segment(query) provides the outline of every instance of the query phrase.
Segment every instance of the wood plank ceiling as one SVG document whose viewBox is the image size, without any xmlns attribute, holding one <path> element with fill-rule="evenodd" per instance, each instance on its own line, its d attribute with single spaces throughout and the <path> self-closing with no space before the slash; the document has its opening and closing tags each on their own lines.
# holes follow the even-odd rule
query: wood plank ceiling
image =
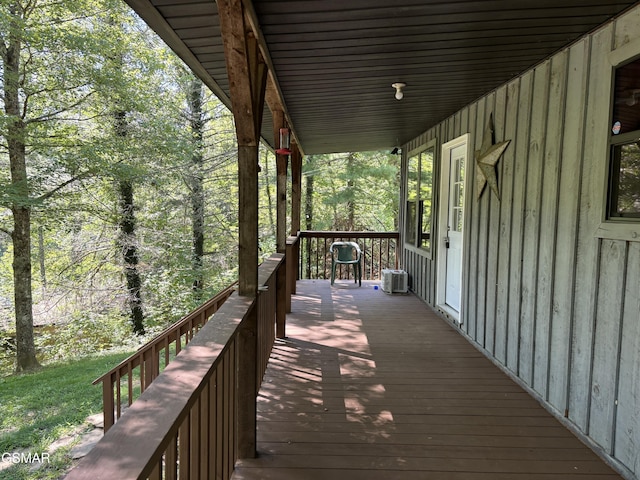
<svg viewBox="0 0 640 480">
<path fill-rule="evenodd" d="M 405 143 L 477 98 L 497 87 L 638 2 L 617 0 L 371 0 L 248 0 L 244 3 L 256 15 L 284 101 L 287 114 L 304 154 L 392 149 Z M 215 0 L 125 0 L 229 106 L 228 84 Z M 262 136 L 272 144 L 271 116 L 265 107 Z M 403 101 L 395 100 L 393 82 L 406 82 Z"/>
</svg>

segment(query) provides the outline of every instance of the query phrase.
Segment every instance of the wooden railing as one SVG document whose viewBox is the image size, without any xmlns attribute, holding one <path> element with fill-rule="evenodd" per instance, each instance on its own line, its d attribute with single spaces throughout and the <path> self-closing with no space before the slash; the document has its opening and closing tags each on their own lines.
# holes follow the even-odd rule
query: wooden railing
<svg viewBox="0 0 640 480">
<path fill-rule="evenodd" d="M 234 292 L 190 342 L 132 404 L 92 450 L 67 476 L 66 480 L 137 479 L 229 479 L 237 459 L 255 456 L 256 420 L 256 397 L 274 340 L 276 309 L 276 277 L 284 258 L 283 254 L 273 254 L 259 268 L 260 289 L 257 297 L 243 297 Z"/>
<path fill-rule="evenodd" d="M 301 244 L 299 249 L 300 267 L 300 278 L 321 279 L 329 279 L 331 274 L 331 255 L 329 250 L 331 243 L 338 241 L 353 241 L 358 243 L 362 251 L 363 259 L 363 269 L 362 276 L 363 280 L 376 280 L 380 278 L 381 270 L 389 268 L 394 269 L 398 267 L 398 254 L 399 232 L 361 232 L 315 231 L 300 231 Z M 336 272 L 336 278 L 346 279 L 353 278 L 351 270 L 341 265 Z"/>
<path fill-rule="evenodd" d="M 121 415 L 123 410 L 129 407 L 184 347 L 191 341 L 194 336 L 207 322 L 233 292 L 235 287 L 235 283 L 223 290 L 208 301 L 166 329 L 152 340 L 138 349 L 138 351 L 123 361 L 111 370 L 94 381 L 94 385 L 102 382 L 103 396 L 104 431 L 107 431 Z"/>
</svg>

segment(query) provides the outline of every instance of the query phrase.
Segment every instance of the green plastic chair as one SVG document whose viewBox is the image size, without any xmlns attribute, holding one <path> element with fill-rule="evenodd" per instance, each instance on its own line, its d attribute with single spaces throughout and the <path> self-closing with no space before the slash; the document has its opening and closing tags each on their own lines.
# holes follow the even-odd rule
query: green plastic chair
<svg viewBox="0 0 640 480">
<path fill-rule="evenodd" d="M 336 267 L 341 264 L 353 265 L 354 275 L 354 281 L 361 286 L 362 271 L 361 258 L 362 257 L 360 248 L 358 244 L 354 242 L 334 242 L 331 245 L 329 250 L 332 256 L 331 285 L 333 285 L 335 281 L 335 277 Z"/>
</svg>

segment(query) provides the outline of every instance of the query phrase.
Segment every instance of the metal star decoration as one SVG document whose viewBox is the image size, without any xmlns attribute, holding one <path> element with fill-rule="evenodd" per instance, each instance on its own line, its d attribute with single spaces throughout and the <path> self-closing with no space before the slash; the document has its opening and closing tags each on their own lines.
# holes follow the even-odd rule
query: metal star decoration
<svg viewBox="0 0 640 480">
<path fill-rule="evenodd" d="M 490 115 L 483 137 L 483 142 L 480 150 L 476 150 L 475 154 L 477 169 L 477 183 L 478 191 L 477 198 L 479 199 L 487 182 L 499 201 L 500 197 L 495 167 L 499 159 L 509 145 L 511 140 L 504 141 L 494 145 L 493 133 L 494 135 L 492 115 Z"/>
</svg>

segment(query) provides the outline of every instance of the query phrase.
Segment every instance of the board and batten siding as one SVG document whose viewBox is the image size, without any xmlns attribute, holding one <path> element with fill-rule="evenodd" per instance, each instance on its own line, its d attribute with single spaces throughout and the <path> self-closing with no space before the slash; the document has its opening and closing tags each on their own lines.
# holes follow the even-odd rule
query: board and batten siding
<svg viewBox="0 0 640 480">
<path fill-rule="evenodd" d="M 463 134 L 470 133 L 470 154 L 466 187 L 465 248 L 463 270 L 463 321 L 459 329 L 491 358 L 517 377 L 545 404 L 604 455 L 628 478 L 640 479 L 640 240 L 611 237 L 596 234 L 603 219 L 610 113 L 611 51 L 636 44 L 640 55 L 640 10 L 638 6 L 425 132 L 402 148 L 409 153 L 436 139 L 434 223 L 437 217 L 441 145 Z M 491 114 L 494 121 L 495 141 L 512 140 L 497 166 L 501 201 L 487 188 L 478 200 L 474 152 L 480 148 L 484 129 Z M 409 273 L 411 289 L 427 303 L 436 306 L 436 252 L 440 245 L 437 237 L 432 239 L 432 254 L 406 246 L 403 250 L 403 268 Z M 403 159 L 403 172 L 406 176 L 406 153 Z M 407 199 L 403 186 L 400 198 Z"/>
</svg>

